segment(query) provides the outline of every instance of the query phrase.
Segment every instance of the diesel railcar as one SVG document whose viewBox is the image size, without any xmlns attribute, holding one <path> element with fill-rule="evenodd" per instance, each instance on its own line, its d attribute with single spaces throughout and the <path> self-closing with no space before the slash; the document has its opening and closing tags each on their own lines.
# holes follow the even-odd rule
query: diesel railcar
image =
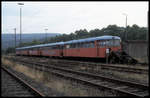
<svg viewBox="0 0 150 98">
<path fill-rule="evenodd" d="M 20 55 L 35 56 L 43 56 L 60 57 L 79 57 L 96 58 L 106 58 L 106 49 L 110 49 L 112 51 L 117 51 L 121 50 L 121 41 L 120 37 L 116 36 L 100 36 L 98 37 L 86 38 L 84 39 L 74 40 L 63 42 L 59 42 L 55 43 L 45 44 L 30 46 L 26 47 L 16 48 L 16 55 Z"/>
</svg>

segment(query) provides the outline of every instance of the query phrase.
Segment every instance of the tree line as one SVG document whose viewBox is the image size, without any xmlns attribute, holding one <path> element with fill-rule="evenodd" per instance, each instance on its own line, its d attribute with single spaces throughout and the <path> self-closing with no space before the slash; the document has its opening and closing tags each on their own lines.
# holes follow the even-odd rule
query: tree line
<svg viewBox="0 0 150 98">
<path fill-rule="evenodd" d="M 135 24 L 131 26 L 127 26 L 127 28 L 116 26 L 118 25 L 110 25 L 105 28 L 99 29 L 90 30 L 89 32 L 85 29 L 76 30 L 74 33 L 67 34 L 57 35 L 58 36 L 48 38 L 47 43 L 44 39 L 44 41 L 33 40 L 32 42 L 28 43 L 24 43 L 20 46 L 26 46 L 39 44 L 50 43 L 59 42 L 63 41 L 63 42 L 71 40 L 86 38 L 90 37 L 94 37 L 106 35 L 119 36 L 123 41 L 126 40 L 146 40 L 147 35 L 148 31 L 148 28 L 144 27 L 139 27 L 139 26 Z"/>
<path fill-rule="evenodd" d="M 147 40 L 147 38 L 148 28 L 146 27 L 139 27 L 139 26 L 135 24 L 131 26 L 127 26 L 127 28 L 123 27 L 120 27 L 116 25 L 108 25 L 107 27 L 100 29 L 97 28 L 92 30 L 88 31 L 85 29 L 76 30 L 74 33 L 66 34 L 58 35 L 54 37 L 47 38 L 47 42 L 45 39 L 44 41 L 34 40 L 31 42 L 23 43 L 20 45 L 17 46 L 20 47 L 35 45 L 39 44 L 52 43 L 59 42 L 63 41 L 63 42 L 71 40 L 81 39 L 83 38 L 94 37 L 106 35 L 118 36 L 121 37 L 122 41 L 129 40 Z M 10 52 L 10 49 L 9 50 Z"/>
</svg>

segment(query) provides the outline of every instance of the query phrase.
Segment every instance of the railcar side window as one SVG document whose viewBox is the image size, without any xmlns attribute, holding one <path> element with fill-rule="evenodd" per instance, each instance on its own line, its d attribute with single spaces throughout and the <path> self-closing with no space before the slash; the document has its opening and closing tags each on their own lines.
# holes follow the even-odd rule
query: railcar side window
<svg viewBox="0 0 150 98">
<path fill-rule="evenodd" d="M 75 44 L 72 44 L 72 48 L 75 48 Z"/>
<path fill-rule="evenodd" d="M 70 44 L 70 47 L 68 48 L 75 48 L 75 44 Z"/>
<path fill-rule="evenodd" d="M 34 51 L 38 49 L 37 48 L 33 48 Z"/>
<path fill-rule="evenodd" d="M 94 43 L 95 42 L 85 42 L 83 43 L 76 43 L 68 45 L 66 45 L 66 48 L 89 48 L 89 47 L 93 48 L 95 46 Z"/>
<path fill-rule="evenodd" d="M 82 48 L 82 43 L 79 43 L 79 48 Z"/>
<path fill-rule="evenodd" d="M 82 43 L 79 43 L 78 46 L 78 48 L 82 48 Z"/>
<path fill-rule="evenodd" d="M 99 41 L 98 44 L 100 47 L 109 46 L 120 46 L 120 40 L 106 40 L 104 41 Z"/>
<path fill-rule="evenodd" d="M 72 44 L 72 48 L 76 48 L 76 44 L 74 44 L 76 43 Z"/>
<path fill-rule="evenodd" d="M 106 45 L 106 41 L 99 41 L 98 44 L 100 47 L 104 47 Z"/>
<path fill-rule="evenodd" d="M 94 42 L 91 42 L 90 45 L 91 48 L 95 47 L 94 46 Z"/>
<path fill-rule="evenodd" d="M 94 42 L 87 42 L 89 43 L 84 43 L 82 44 L 82 48 L 93 48 L 94 46 Z"/>
<path fill-rule="evenodd" d="M 112 41 L 108 40 L 105 42 L 106 46 L 111 46 L 111 42 Z"/>
<path fill-rule="evenodd" d="M 43 47 L 43 50 L 47 50 L 49 48 L 47 47 Z"/>
<path fill-rule="evenodd" d="M 82 46 L 82 48 L 87 48 L 87 43 L 85 41 Z"/>
<path fill-rule="evenodd" d="M 76 48 L 79 48 L 79 43 L 76 43 Z"/>
<path fill-rule="evenodd" d="M 46 47 L 41 48 L 44 50 L 46 50 Z"/>
<path fill-rule="evenodd" d="M 73 48 L 73 44 L 70 44 L 70 48 Z"/>
<path fill-rule="evenodd" d="M 58 49 L 60 47 L 56 46 L 52 46 L 52 49 Z"/>
<path fill-rule="evenodd" d="M 56 48 L 54 46 L 50 46 L 48 47 L 43 47 L 43 50 L 47 50 L 54 49 Z"/>
<path fill-rule="evenodd" d="M 59 46 L 60 49 L 63 49 L 63 46 Z"/>
<path fill-rule="evenodd" d="M 83 43 L 82 46 L 82 48 L 85 48 L 86 47 L 86 43 Z"/>
<path fill-rule="evenodd" d="M 79 43 L 74 44 L 76 45 L 75 48 L 79 48 Z"/>
<path fill-rule="evenodd" d="M 109 46 L 120 46 L 120 40 L 109 40 L 108 44 L 106 45 Z"/>
</svg>

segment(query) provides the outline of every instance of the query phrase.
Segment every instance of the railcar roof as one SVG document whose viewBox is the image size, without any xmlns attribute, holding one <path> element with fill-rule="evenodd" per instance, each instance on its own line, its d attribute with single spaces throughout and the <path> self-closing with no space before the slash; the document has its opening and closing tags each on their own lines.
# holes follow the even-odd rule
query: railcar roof
<svg viewBox="0 0 150 98">
<path fill-rule="evenodd" d="M 106 40 L 115 39 L 119 39 L 120 41 L 120 37 L 116 36 L 112 36 L 106 35 L 105 36 L 95 37 L 82 39 L 77 40 L 73 40 L 65 42 L 64 44 L 68 44 L 77 43 L 85 42 L 89 42 L 97 40 Z"/>
<path fill-rule="evenodd" d="M 58 45 L 70 44 L 75 43 L 88 42 L 89 42 L 97 40 L 106 40 L 115 39 L 119 39 L 120 41 L 120 37 L 116 36 L 104 35 L 106 36 L 95 37 L 82 39 L 76 40 L 74 40 L 63 42 L 52 43 L 44 44 L 37 45 L 24 47 L 18 48 L 16 48 L 17 50 L 24 49 L 36 48 L 43 47 L 51 46 Z"/>
<path fill-rule="evenodd" d="M 43 44 L 31 46 L 23 47 L 19 48 L 15 48 L 18 50 L 21 49 L 25 49 L 36 48 L 49 46 L 59 45 L 63 45 L 65 43 L 63 42 L 56 42 L 58 43 L 53 43 Z"/>
</svg>

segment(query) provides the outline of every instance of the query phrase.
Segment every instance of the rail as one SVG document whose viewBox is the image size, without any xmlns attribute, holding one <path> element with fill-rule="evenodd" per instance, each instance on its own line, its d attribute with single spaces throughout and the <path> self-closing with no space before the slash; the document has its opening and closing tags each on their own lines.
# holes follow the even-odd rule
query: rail
<svg viewBox="0 0 150 98">
<path fill-rule="evenodd" d="M 23 85 L 32 91 L 33 91 L 34 94 L 41 97 L 42 97 L 46 96 L 40 92 L 33 87 L 22 79 L 7 69 L 1 66 L 1 69 L 8 73 L 8 74 L 14 78 L 18 81 L 22 83 L 23 83 Z"/>
<path fill-rule="evenodd" d="M 76 71 L 69 69 L 67 69 L 59 67 L 42 64 L 35 63 L 31 62 L 19 61 L 25 64 L 28 64 L 33 65 L 31 66 L 28 67 L 33 67 L 34 64 L 35 65 L 37 66 L 33 68 L 37 68 L 37 69 L 50 72 L 54 74 L 60 75 L 64 77 L 66 77 L 80 81 L 90 84 L 94 86 L 102 87 L 107 89 L 111 90 L 124 94 L 132 96 L 138 96 L 142 97 L 144 96 L 148 96 L 148 87 L 149 87 L 148 85 L 140 84 L 128 81 L 121 80 L 117 79 L 110 78 L 102 76 L 89 73 L 85 72 Z M 97 82 L 94 82 L 95 81 Z"/>
</svg>

